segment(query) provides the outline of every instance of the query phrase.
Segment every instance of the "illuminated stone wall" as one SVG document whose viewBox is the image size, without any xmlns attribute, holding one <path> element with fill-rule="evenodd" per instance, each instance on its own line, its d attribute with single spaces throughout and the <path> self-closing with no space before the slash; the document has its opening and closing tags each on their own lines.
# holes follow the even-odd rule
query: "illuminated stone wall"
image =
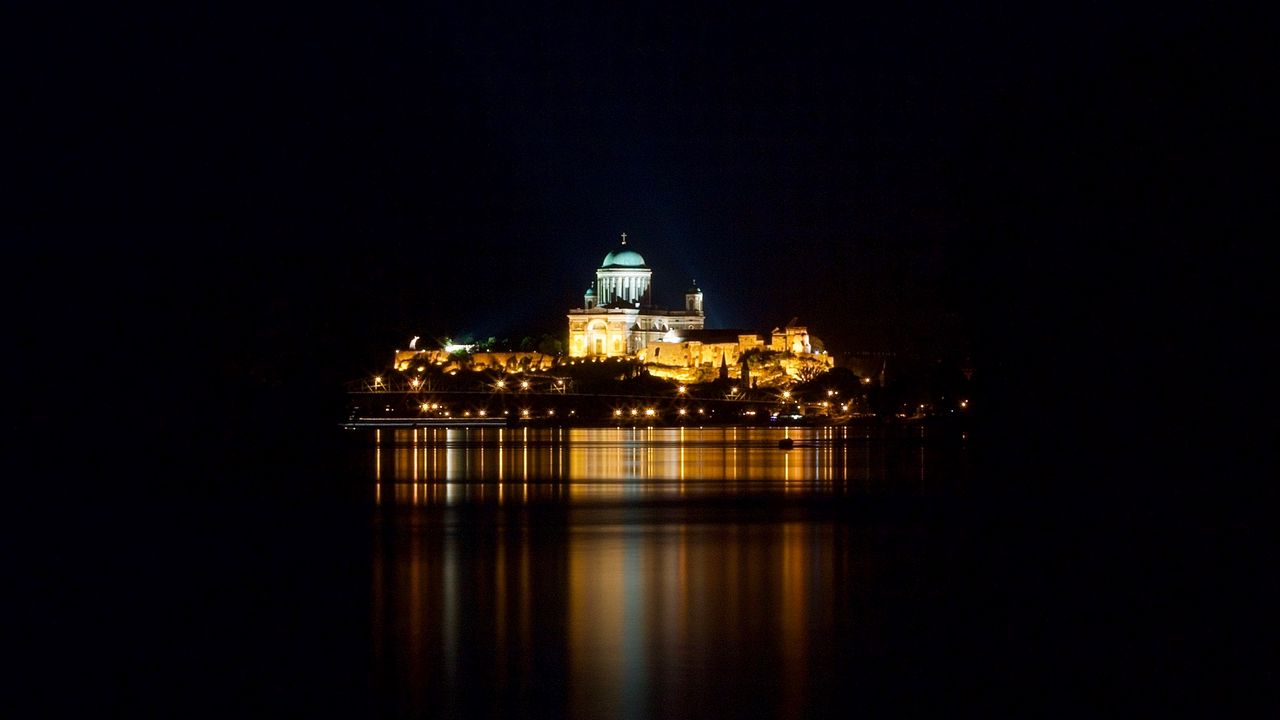
<svg viewBox="0 0 1280 720">
<path fill-rule="evenodd" d="M 736 342 L 707 343 L 694 340 L 665 340 L 653 342 L 635 354 L 652 375 L 686 383 L 707 382 L 717 378 L 722 360 L 728 367 L 729 376 L 736 379 L 742 376 L 741 363 L 745 354 L 752 382 L 761 387 L 780 386 L 829 369 L 834 366 L 834 359 L 824 352 L 813 351 L 806 327 L 790 326 L 783 330 L 775 330 L 766 342 L 762 336 L 754 334 L 740 334 Z"/>
<path fill-rule="evenodd" d="M 476 370 L 499 369 L 511 371 L 526 370 L 547 370 L 557 365 L 558 357 L 534 351 L 508 352 L 481 352 L 459 357 L 455 357 L 443 350 L 396 350 L 393 368 L 399 371 L 407 372 L 433 365 L 439 366 L 446 371 L 453 369 L 472 369 Z"/>
<path fill-rule="evenodd" d="M 777 352 L 806 353 L 813 352 L 807 328 L 800 326 L 789 326 L 784 329 L 775 328 L 772 333 L 769 345 L 770 349 Z"/>
</svg>

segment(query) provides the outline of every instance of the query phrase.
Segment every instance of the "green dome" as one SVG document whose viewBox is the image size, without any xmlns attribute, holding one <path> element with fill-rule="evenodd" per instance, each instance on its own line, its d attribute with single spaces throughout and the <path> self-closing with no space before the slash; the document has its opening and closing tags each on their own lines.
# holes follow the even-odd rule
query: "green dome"
<svg viewBox="0 0 1280 720">
<path fill-rule="evenodd" d="M 615 252 L 611 252 L 605 256 L 602 266 L 603 268 L 614 267 L 624 267 L 647 268 L 644 259 L 640 254 L 628 249 Z"/>
</svg>

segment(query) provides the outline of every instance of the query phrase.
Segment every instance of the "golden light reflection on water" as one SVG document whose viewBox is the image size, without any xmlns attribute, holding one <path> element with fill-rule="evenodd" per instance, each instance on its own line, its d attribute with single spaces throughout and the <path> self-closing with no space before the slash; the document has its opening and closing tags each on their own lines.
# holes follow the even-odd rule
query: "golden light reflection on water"
<svg viewBox="0 0 1280 720">
<path fill-rule="evenodd" d="M 439 428 L 387 430 L 375 444 L 373 456 L 376 501 L 400 504 L 519 503 L 549 499 L 583 501 L 646 498 L 677 498 L 709 493 L 777 493 L 795 495 L 840 493 L 876 482 L 886 471 L 883 448 L 865 442 L 844 428 Z M 913 482 L 927 483 L 924 446 L 917 453 L 890 461 L 911 463 Z M 783 439 L 793 442 L 789 449 L 778 446 Z"/>
<path fill-rule="evenodd" d="M 471 709 L 450 704 L 468 701 L 499 715 L 504 703 L 523 702 L 531 684 L 545 681 L 563 694 L 547 701 L 565 717 L 650 717 L 660 713 L 687 716 L 708 709 L 697 705 L 749 688 L 783 715 L 801 716 L 811 694 L 831 685 L 829 657 L 839 614 L 847 616 L 859 573 L 850 573 L 848 530 L 831 523 L 760 523 L 616 522 L 589 514 L 571 519 L 555 543 L 531 538 L 529 530 L 509 524 L 493 527 L 480 538 L 423 528 L 411 537 L 384 539 L 375 559 L 374 618 L 381 664 L 410 711 L 451 715 Z M 492 690 L 492 696 L 459 700 L 451 690 L 463 675 Z M 709 665 L 726 669 L 725 674 L 703 672 Z"/>
<path fill-rule="evenodd" d="M 585 680 L 571 685 L 570 706 L 574 715 L 589 716 L 603 708 L 652 715 L 654 685 L 679 692 L 698 678 L 680 674 L 678 659 L 697 647 L 709 656 L 725 653 L 770 658 L 782 705 L 795 707 L 808 670 L 808 633 L 831 624 L 830 567 L 832 563 L 831 526 L 790 523 L 764 528 L 743 525 L 709 528 L 680 524 L 645 533 L 621 525 L 594 528 L 569 546 L 567 622 L 570 675 Z M 742 646 L 722 647 L 724 639 L 742 642 Z"/>
<path fill-rule="evenodd" d="M 845 688 L 850 662 L 872 667 L 896 646 L 882 637 L 903 598 L 947 591 L 945 583 L 926 579 L 926 547 L 952 547 L 928 534 L 848 522 L 827 511 L 829 498 L 883 489 L 934 490 L 959 471 L 955 452 L 899 438 L 871 440 L 835 428 L 433 429 L 385 431 L 371 454 L 379 508 L 373 563 L 373 623 L 379 676 L 401 715 L 511 717 L 534 704 L 552 717 L 649 717 L 814 716 Z M 755 494 L 821 499 L 817 502 L 737 503 L 738 497 Z M 784 437 L 795 441 L 790 451 L 777 445 Z"/>
</svg>

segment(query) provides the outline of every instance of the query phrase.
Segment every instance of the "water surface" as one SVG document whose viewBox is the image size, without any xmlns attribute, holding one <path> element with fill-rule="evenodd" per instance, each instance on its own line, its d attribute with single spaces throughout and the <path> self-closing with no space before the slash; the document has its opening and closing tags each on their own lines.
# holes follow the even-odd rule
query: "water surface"
<svg viewBox="0 0 1280 720">
<path fill-rule="evenodd" d="M 937 501 L 963 495 L 968 473 L 963 439 L 861 432 L 848 428 L 437 429 L 372 431 L 368 449 L 369 485 L 376 511 L 373 557 L 372 628 L 378 708 L 389 715 L 627 717 L 814 717 L 885 702 L 913 702 L 948 682 L 937 676 L 904 685 L 899 680 L 933 664 L 949 643 L 961 612 L 952 600 L 964 562 L 963 524 L 938 518 Z"/>
</svg>

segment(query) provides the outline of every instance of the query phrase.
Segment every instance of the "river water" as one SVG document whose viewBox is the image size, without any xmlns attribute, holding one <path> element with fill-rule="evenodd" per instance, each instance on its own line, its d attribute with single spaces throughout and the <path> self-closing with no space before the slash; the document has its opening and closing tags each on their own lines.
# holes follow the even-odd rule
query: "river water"
<svg viewBox="0 0 1280 720">
<path fill-rule="evenodd" d="M 955 667 L 949 667 L 967 607 L 956 599 L 967 590 L 968 526 L 945 508 L 961 513 L 969 474 L 965 437 L 931 437 L 918 430 L 889 436 L 846 428 L 433 429 L 368 431 L 367 478 L 374 505 L 371 604 L 374 697 L 382 714 L 411 716 L 682 717 L 829 717 L 857 707 L 901 708 L 952 694 Z"/>
<path fill-rule="evenodd" d="M 1092 716 L 1210 705 L 1241 716 L 1274 674 L 1274 645 L 1266 634 L 1273 560 L 1263 541 L 1274 505 L 1201 488 L 1192 494 L 1122 491 L 1134 471 L 1118 472 L 1108 442 L 1082 433 L 1067 443 L 992 443 L 990 432 L 898 427 L 339 430 L 270 416 L 238 424 L 174 424 L 164 434 L 143 423 L 112 433 L 91 427 L 69 429 L 10 455 L 33 461 L 8 477 L 5 530 L 14 609 L 5 614 L 10 716 L 241 717 L 840 718 L 864 715 Z"/>
<path fill-rule="evenodd" d="M 18 684 L 44 714 L 108 713 L 181 717 L 297 716 L 635 718 L 847 717 L 850 713 L 940 711 L 1010 697 L 1021 661 L 1045 654 L 1020 651 L 1023 629 L 1039 621 L 1010 600 L 1035 564 L 991 559 L 1016 544 L 994 544 L 971 439 L 954 430 L 824 428 L 719 428 L 337 429 L 320 441 L 305 433 L 254 432 L 227 442 L 201 434 L 184 447 L 140 440 L 127 449 L 137 474 L 92 475 L 59 499 L 12 507 L 23 542 L 14 546 L 27 605 L 12 617 Z"/>
</svg>

